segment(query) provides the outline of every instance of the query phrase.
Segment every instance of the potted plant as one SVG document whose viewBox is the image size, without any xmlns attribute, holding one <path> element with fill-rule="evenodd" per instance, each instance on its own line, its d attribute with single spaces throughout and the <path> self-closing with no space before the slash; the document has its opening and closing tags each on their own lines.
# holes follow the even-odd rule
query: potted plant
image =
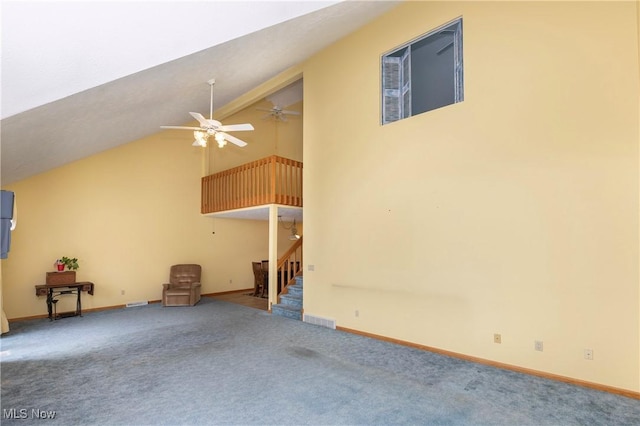
<svg viewBox="0 0 640 426">
<path fill-rule="evenodd" d="M 69 270 L 71 271 L 75 271 L 79 268 L 78 259 L 76 258 L 71 258 L 64 256 L 61 258 L 56 260 L 55 264 L 54 265 L 57 269 L 57 271 L 64 271 L 65 267 Z"/>
<path fill-rule="evenodd" d="M 65 264 L 63 263 L 61 259 L 57 259 L 54 263 L 54 267 L 60 272 L 64 271 Z"/>
</svg>

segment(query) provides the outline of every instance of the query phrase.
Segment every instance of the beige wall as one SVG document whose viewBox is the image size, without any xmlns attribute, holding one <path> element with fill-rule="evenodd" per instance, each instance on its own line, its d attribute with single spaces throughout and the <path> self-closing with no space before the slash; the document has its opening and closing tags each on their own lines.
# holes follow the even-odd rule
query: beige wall
<svg viewBox="0 0 640 426">
<path fill-rule="evenodd" d="M 164 131 L 157 134 L 10 185 L 3 189 L 15 191 L 19 212 L 19 224 L 12 236 L 12 245 L 9 258 L 2 261 L 2 288 L 4 309 L 9 319 L 46 314 L 45 300 L 35 296 L 34 285 L 44 283 L 46 272 L 53 270 L 53 262 L 61 256 L 78 257 L 80 266 L 77 279 L 96 283 L 95 295 L 83 297 L 83 307 L 88 309 L 112 306 L 140 300 L 160 300 L 161 285 L 168 277 L 169 265 L 176 263 L 198 263 L 203 266 L 202 291 L 208 293 L 253 288 L 253 278 L 250 261 L 269 258 L 268 223 L 263 221 L 216 219 L 200 216 L 200 178 L 206 166 L 207 151 L 191 146 L 192 136 L 189 132 Z M 266 131 L 248 138 L 249 146 L 242 149 L 230 146 L 223 149 L 213 148 L 210 153 L 215 157 L 232 157 L 232 151 L 240 151 L 251 160 L 271 155 L 274 141 L 265 137 Z M 290 136 L 283 140 L 280 149 L 288 153 L 301 149 L 288 146 L 289 142 L 301 145 L 301 123 L 296 137 Z M 280 252 L 288 248 L 287 230 L 279 229 Z M 252 106 L 249 112 L 242 111 L 224 121 L 237 123 L 255 110 Z M 72 307 L 74 301 L 69 298 L 59 303 L 59 310 Z M 253 117 L 250 121 L 259 129 L 268 126 Z"/>
<path fill-rule="evenodd" d="M 315 272 L 305 271 L 305 313 L 336 319 L 337 325 L 487 359 L 635 391 L 640 391 L 640 304 L 638 266 L 638 23 L 635 3 L 414 2 L 405 4 L 320 53 L 304 64 L 305 263 L 314 265 Z M 464 20 L 465 101 L 385 126 L 379 126 L 379 55 L 461 15 Z M 594 349 L 594 361 L 583 359 L 584 348 Z M 534 351 L 534 340 L 544 341 L 544 352 Z M 493 333 L 502 333 L 502 344 L 493 344 Z"/>
</svg>

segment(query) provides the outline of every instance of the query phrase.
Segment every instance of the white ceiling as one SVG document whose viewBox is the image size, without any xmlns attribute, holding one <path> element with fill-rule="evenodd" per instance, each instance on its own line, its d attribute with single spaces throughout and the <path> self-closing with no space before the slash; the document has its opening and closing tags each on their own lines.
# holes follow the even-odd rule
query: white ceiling
<svg viewBox="0 0 640 426">
<path fill-rule="evenodd" d="M 308 57 L 395 6 L 395 1 L 75 1 L 31 1 L 1 0 L 2 44 L 0 122 L 1 183 L 8 184 L 157 132 L 160 125 L 189 122 L 188 111 L 209 111 L 208 79 L 215 78 L 215 109 L 220 107 Z"/>
</svg>

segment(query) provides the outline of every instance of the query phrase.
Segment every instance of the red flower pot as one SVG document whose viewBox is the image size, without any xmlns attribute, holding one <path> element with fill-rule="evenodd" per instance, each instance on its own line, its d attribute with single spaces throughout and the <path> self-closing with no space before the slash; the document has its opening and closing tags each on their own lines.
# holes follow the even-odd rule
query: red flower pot
<svg viewBox="0 0 640 426">
<path fill-rule="evenodd" d="M 57 270 L 60 271 L 64 271 L 64 269 L 65 265 L 63 264 L 57 264 Z"/>
</svg>

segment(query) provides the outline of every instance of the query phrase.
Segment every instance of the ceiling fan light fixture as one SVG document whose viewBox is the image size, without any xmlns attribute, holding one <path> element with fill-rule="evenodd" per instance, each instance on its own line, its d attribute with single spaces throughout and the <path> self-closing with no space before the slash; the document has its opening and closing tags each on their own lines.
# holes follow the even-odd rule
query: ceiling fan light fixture
<svg viewBox="0 0 640 426">
<path fill-rule="evenodd" d="M 194 137 L 198 145 L 203 146 L 201 147 L 206 147 L 208 136 L 205 132 L 199 131 L 194 131 Z"/>
<path fill-rule="evenodd" d="M 291 231 L 290 235 L 289 236 L 289 240 L 294 241 L 300 239 L 301 237 L 298 233 L 296 225 L 296 221 L 295 217 L 292 223 L 289 227 L 286 226 L 282 219 L 282 215 L 281 217 L 279 214 L 278 219 L 282 225 L 285 229 L 290 229 Z"/>
<path fill-rule="evenodd" d="M 223 148 L 226 144 L 226 140 L 225 139 L 224 134 L 220 133 L 216 133 L 215 136 L 214 136 L 219 148 Z"/>
</svg>

